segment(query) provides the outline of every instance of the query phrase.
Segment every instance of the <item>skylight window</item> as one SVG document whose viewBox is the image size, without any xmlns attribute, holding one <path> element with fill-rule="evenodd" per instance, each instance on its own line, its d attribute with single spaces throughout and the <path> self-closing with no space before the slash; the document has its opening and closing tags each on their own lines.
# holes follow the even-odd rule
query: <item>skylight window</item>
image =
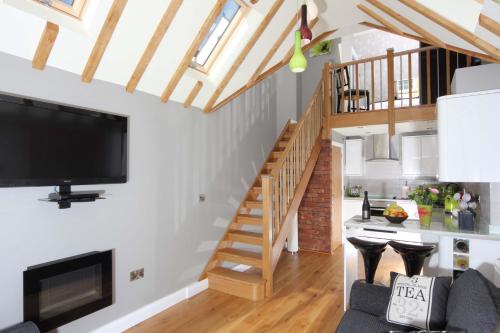
<svg viewBox="0 0 500 333">
<path fill-rule="evenodd" d="M 81 18 L 82 14 L 85 4 L 86 0 L 33 0 L 43 4 L 47 6 L 75 17 L 77 18 Z"/>
<path fill-rule="evenodd" d="M 225 5 L 221 13 L 217 18 L 193 58 L 192 63 L 192 67 L 207 72 L 211 65 L 226 43 L 238 25 L 246 9 L 244 3 L 239 0 L 228 0 Z"/>
</svg>

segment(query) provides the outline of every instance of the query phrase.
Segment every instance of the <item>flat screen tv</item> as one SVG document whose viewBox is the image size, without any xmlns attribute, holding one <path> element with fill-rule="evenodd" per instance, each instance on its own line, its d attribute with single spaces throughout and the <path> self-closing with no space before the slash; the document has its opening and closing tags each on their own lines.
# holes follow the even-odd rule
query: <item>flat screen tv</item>
<svg viewBox="0 0 500 333">
<path fill-rule="evenodd" d="M 78 185 L 112 183 L 125 183 L 127 179 L 127 136 L 128 126 L 126 117 L 91 111 L 33 100 L 0 94 L 0 187 Z"/>
</svg>

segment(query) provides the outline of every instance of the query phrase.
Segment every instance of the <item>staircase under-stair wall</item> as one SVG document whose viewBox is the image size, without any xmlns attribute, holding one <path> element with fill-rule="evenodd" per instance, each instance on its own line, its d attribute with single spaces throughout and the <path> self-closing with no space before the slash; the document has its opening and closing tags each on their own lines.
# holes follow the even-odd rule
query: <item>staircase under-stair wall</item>
<svg viewBox="0 0 500 333">
<path fill-rule="evenodd" d="M 324 84 L 322 79 L 306 111 L 299 123 L 288 121 L 277 140 L 265 163 L 246 194 L 230 224 L 214 251 L 200 278 L 208 278 L 209 288 L 255 301 L 273 295 L 273 274 L 285 244 L 292 220 L 296 214 L 320 152 L 323 127 L 327 118 L 325 111 Z M 242 272 L 233 268 L 240 264 L 252 267 Z"/>
</svg>

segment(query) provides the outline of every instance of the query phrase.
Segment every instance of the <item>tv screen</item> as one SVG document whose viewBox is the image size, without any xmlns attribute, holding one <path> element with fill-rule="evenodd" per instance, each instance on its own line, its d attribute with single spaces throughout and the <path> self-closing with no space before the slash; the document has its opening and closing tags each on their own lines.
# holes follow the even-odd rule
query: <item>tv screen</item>
<svg viewBox="0 0 500 333">
<path fill-rule="evenodd" d="M 29 99 L 0 95 L 0 187 L 25 186 L 74 185 L 112 183 L 125 183 L 127 178 L 127 118 L 119 116 L 37 101 Z"/>
</svg>

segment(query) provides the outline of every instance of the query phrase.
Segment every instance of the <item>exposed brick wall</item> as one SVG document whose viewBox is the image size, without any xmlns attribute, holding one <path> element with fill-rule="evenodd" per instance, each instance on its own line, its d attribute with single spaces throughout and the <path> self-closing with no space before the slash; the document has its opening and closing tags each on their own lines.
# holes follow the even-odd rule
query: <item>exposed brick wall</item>
<svg viewBox="0 0 500 333">
<path fill-rule="evenodd" d="M 331 190 L 332 186 L 331 181 L 331 142 L 328 140 L 323 140 L 321 144 L 321 151 L 298 211 L 299 239 L 299 248 L 303 250 L 325 252 L 330 253 L 332 250 L 331 246 L 332 218 Z"/>
</svg>

